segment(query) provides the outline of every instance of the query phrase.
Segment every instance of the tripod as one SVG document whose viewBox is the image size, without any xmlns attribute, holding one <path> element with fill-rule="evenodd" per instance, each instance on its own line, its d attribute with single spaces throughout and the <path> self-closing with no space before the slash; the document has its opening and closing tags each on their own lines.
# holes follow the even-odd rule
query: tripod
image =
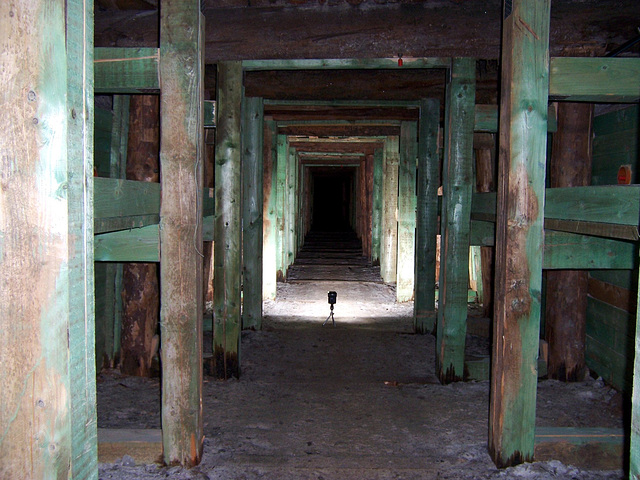
<svg viewBox="0 0 640 480">
<path fill-rule="evenodd" d="M 325 321 L 322 326 L 325 326 L 326 324 L 329 320 L 330 319 L 332 320 L 332 324 L 335 328 L 334 311 L 334 306 L 332 303 L 330 306 L 330 313 L 326 320 Z"/>
</svg>

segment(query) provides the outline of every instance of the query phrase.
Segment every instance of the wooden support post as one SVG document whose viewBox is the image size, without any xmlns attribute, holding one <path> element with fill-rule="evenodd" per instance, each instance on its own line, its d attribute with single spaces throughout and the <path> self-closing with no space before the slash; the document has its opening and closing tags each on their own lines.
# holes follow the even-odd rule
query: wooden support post
<svg viewBox="0 0 640 480">
<path fill-rule="evenodd" d="M 495 191 L 495 183 L 494 179 L 495 167 L 494 157 L 495 159 L 494 135 L 490 134 L 476 134 L 473 138 L 479 140 L 474 144 L 476 159 L 476 188 L 477 192 L 491 192 Z M 493 269 L 494 247 L 490 246 L 481 246 L 481 260 L 482 292 L 483 316 L 490 318 L 493 314 L 493 288 L 494 278 Z"/>
<path fill-rule="evenodd" d="M 545 335 L 549 348 L 547 371 L 549 378 L 567 381 L 581 381 L 584 377 L 586 367 L 585 358 L 588 275 L 587 270 L 555 270 L 546 272 Z M 558 130 L 553 136 L 551 155 L 548 168 L 549 187 L 565 187 L 586 186 L 591 184 L 592 134 L 593 104 L 585 103 L 563 103 L 558 103 Z"/>
<path fill-rule="evenodd" d="M 502 68 L 500 122 L 500 147 L 497 212 L 493 344 L 490 409 L 489 440 L 490 453 L 498 468 L 533 460 L 534 438 L 543 246 L 543 225 L 547 124 L 550 0 L 505 0 L 502 45 Z"/>
<path fill-rule="evenodd" d="M 630 443 L 630 455 L 629 470 L 630 478 L 635 479 L 640 478 L 640 288 L 637 295 L 636 319 L 635 338 L 635 354 L 633 379 L 632 402 L 631 424 Z M 639 128 L 638 135 L 640 142 L 640 130 Z"/>
<path fill-rule="evenodd" d="M 419 128 L 417 200 L 416 227 L 416 256 L 415 277 L 414 328 L 417 333 L 425 333 L 433 331 L 436 319 L 435 298 L 435 290 L 436 280 L 435 273 L 437 232 L 438 224 L 438 199 L 439 175 L 438 136 L 440 113 L 440 101 L 433 99 L 421 101 Z"/>
<path fill-rule="evenodd" d="M 407 302 L 414 300 L 415 246 L 416 206 L 416 170 L 417 148 L 417 122 L 402 122 L 400 140 L 399 177 L 398 212 L 398 242 L 396 296 L 398 302 Z"/>
<path fill-rule="evenodd" d="M 242 328 L 261 329 L 262 324 L 263 238 L 263 139 L 264 135 L 263 116 L 263 98 L 251 97 L 245 99 L 243 105 L 242 151 L 243 179 L 243 304 Z"/>
<path fill-rule="evenodd" d="M 123 265 L 123 283 L 122 298 L 123 306 L 120 365 L 121 372 L 128 375 L 143 376 L 152 376 L 151 364 L 159 346 L 159 337 L 157 333 L 160 302 L 159 293 L 157 263 L 134 262 Z M 144 182 L 159 182 L 159 156 L 160 138 L 159 97 L 155 95 L 132 95 L 130 105 L 130 120 L 126 170 L 127 179 Z"/>
<path fill-rule="evenodd" d="M 93 224 L 93 1 L 15 1 L 1 6 L 0 27 L 6 44 L 3 67 L 0 71 L 0 106 L 5 113 L 0 120 L 0 170 L 2 174 L 0 193 L 0 282 L 4 285 L 0 289 L 0 363 L 3 370 L 0 448 L 0 478 L 97 478 L 97 442 L 95 390 Z"/>
<path fill-rule="evenodd" d="M 286 276 L 286 244 L 285 225 L 286 223 L 285 214 L 287 175 L 289 151 L 289 143 L 286 135 L 277 135 L 276 185 L 276 264 L 277 268 L 276 275 L 277 281 L 284 281 Z"/>
<path fill-rule="evenodd" d="M 217 100 L 218 116 L 215 169 L 215 216 L 214 239 L 214 372 L 218 378 L 227 379 L 233 376 L 238 377 L 240 372 L 241 288 L 241 201 L 240 203 L 242 182 L 241 169 L 241 115 L 242 93 L 242 67 L 240 62 L 219 62 L 218 67 L 218 96 Z"/>
<path fill-rule="evenodd" d="M 374 151 L 373 165 L 372 218 L 372 249 L 371 259 L 373 265 L 380 265 L 381 253 L 382 224 L 383 182 L 383 165 L 384 151 L 381 147 Z"/>
<path fill-rule="evenodd" d="M 161 131 L 160 151 L 162 200 L 160 214 L 161 316 L 162 408 L 163 454 L 166 465 L 196 466 L 201 460 L 203 444 L 202 396 L 202 339 L 203 299 L 202 224 L 202 199 L 204 134 L 203 119 L 203 51 L 204 17 L 201 12 L 199 1 L 165 0 L 162 4 L 160 23 Z"/>
<path fill-rule="evenodd" d="M 284 253 L 285 259 L 285 272 L 287 272 L 289 266 L 294 263 L 296 251 L 296 237 L 295 233 L 296 221 L 296 205 L 297 177 L 296 173 L 297 167 L 297 153 L 295 148 L 289 148 L 289 153 L 287 161 L 287 177 L 285 207 L 285 224 L 286 248 Z"/>
<path fill-rule="evenodd" d="M 263 189 L 263 300 L 275 300 L 277 287 L 277 239 L 277 217 L 276 213 L 277 183 L 276 167 L 277 159 L 277 141 L 276 124 L 271 120 L 264 123 L 264 163 L 263 168 L 264 172 Z"/>
<path fill-rule="evenodd" d="M 445 139 L 443 163 L 443 192 L 442 201 L 439 299 L 437 329 L 437 372 L 441 382 L 447 383 L 463 379 L 468 293 L 469 239 L 473 173 L 473 139 L 475 95 L 475 60 L 467 58 L 456 58 L 452 60 L 451 81 L 447 84 L 445 122 Z"/>
<path fill-rule="evenodd" d="M 395 136 L 390 136 L 385 140 L 384 155 L 383 198 L 382 227 L 381 250 L 381 275 L 384 282 L 389 283 L 396 281 L 397 253 L 397 220 L 396 215 L 398 200 L 399 137 Z"/>
</svg>

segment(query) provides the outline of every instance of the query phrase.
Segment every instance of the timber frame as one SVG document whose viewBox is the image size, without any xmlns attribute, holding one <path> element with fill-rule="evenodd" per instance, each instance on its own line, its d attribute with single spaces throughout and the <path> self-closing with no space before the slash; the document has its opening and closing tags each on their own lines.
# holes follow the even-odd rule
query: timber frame
<svg viewBox="0 0 640 480">
<path fill-rule="evenodd" d="M 478 128 L 479 109 L 473 103 L 469 59 L 405 58 L 403 68 L 394 57 L 376 60 L 251 60 L 218 64 L 230 82 L 221 84 L 217 102 L 220 156 L 230 169 L 216 176 L 216 209 L 202 190 L 203 127 L 207 124 L 202 90 L 203 20 L 199 2 L 164 1 L 160 49 L 94 49 L 92 42 L 92 1 L 54 2 L 46 22 L 29 10 L 20 14 L 38 17 L 25 38 L 17 28 L 8 28 L 18 56 L 27 52 L 29 41 L 37 46 L 42 67 L 15 80 L 1 77 L 4 107 L 21 112 L 21 129 L 5 124 L 6 148 L 19 163 L 3 165 L 3 204 L 9 213 L 1 218 L 3 281 L 9 279 L 26 292 L 35 277 L 42 304 L 33 311 L 2 288 L 0 301 L 14 323 L 3 320 L 3 338 L 10 348 L 0 350 L 0 361 L 18 372 L 5 389 L 14 414 L 0 442 L 3 476 L 25 477 L 20 455 L 31 449 L 34 435 L 39 439 L 37 452 L 31 458 L 30 471 L 74 478 L 97 477 L 94 348 L 93 261 L 160 261 L 165 267 L 162 276 L 163 374 L 162 408 L 164 459 L 167 464 L 196 465 L 202 457 L 202 279 L 201 244 L 230 226 L 228 236 L 216 237 L 216 269 L 234 269 L 238 274 L 215 286 L 225 295 L 216 305 L 214 329 L 224 331 L 224 342 L 213 336 L 223 365 L 213 364 L 223 378 L 240 374 L 240 210 L 234 210 L 236 224 L 231 224 L 224 209 L 230 197 L 221 192 L 240 190 L 242 162 L 253 162 L 258 172 L 263 148 L 271 150 L 271 194 L 276 187 L 276 213 L 265 220 L 262 193 L 266 187 L 247 174 L 244 189 L 254 192 L 242 214 L 247 226 L 245 248 L 276 248 L 276 269 L 284 276 L 306 231 L 300 215 L 305 168 L 281 125 L 263 121 L 263 100 L 242 98 L 242 71 L 265 69 L 351 69 L 440 68 L 450 70 L 450 88 L 467 92 L 446 101 L 444 190 L 440 230 L 454 249 L 467 250 L 469 245 L 495 245 L 504 257 L 528 266 L 525 272 L 511 272 L 506 261 L 497 266 L 496 288 L 505 299 L 496 307 L 489 446 L 495 463 L 502 467 L 533 459 L 535 396 L 534 384 L 537 365 L 540 276 L 543 269 L 580 268 L 628 268 L 637 262 L 640 187 L 574 187 L 570 189 L 544 189 L 548 101 L 637 102 L 640 97 L 640 60 L 621 58 L 550 58 L 548 48 L 548 0 L 513 0 L 506 15 L 503 45 L 513 46 L 504 62 L 503 77 L 513 82 L 514 88 L 503 93 L 500 122 L 501 184 L 497 193 L 472 194 L 469 171 L 473 131 L 497 131 L 497 115 Z M 402 122 L 371 158 L 374 187 L 372 202 L 379 207 L 380 226 L 372 224 L 372 257 L 380 260 L 387 281 L 431 282 L 434 263 L 437 201 L 435 160 L 435 103 L 429 99 L 415 99 L 421 122 Z M 117 179 L 92 178 L 93 91 L 122 94 L 161 93 L 163 134 L 161 158 L 165 179 L 160 186 Z M 441 311 L 437 313 L 438 369 L 442 382 L 464 378 L 464 328 L 467 299 L 447 290 L 467 275 L 467 265 L 460 266 L 445 254 L 440 284 Z M 243 301 L 252 308 L 247 326 L 260 327 L 264 262 L 244 263 L 245 277 L 256 281 Z M 640 361 L 636 355 L 631 436 L 631 475 L 640 476 Z M 416 331 L 429 331 L 435 323 L 434 292 L 428 284 L 416 309 Z M 420 268 L 398 267 L 398 245 L 407 256 L 412 221 L 419 226 Z M 402 197 L 376 194 L 375 189 L 411 191 L 413 162 L 426 167 L 417 191 Z M 28 346 L 41 356 L 25 358 L 17 354 L 19 331 L 27 324 L 35 332 Z M 409 216 L 417 197 L 425 202 L 427 220 Z M 21 273 L 7 258 L 28 259 L 33 269 Z M 8 234 L 27 226 L 34 232 L 24 243 Z M 28 383 L 37 393 L 38 400 L 28 404 L 21 394 Z M 24 426 L 34 417 L 39 425 L 52 425 L 50 431 L 34 432 Z M 517 14 L 528 21 L 529 33 L 509 25 Z M 277 240 L 262 242 L 266 222 L 278 231 Z M 520 139 L 515 130 L 532 120 L 532 135 Z M 527 49 L 534 49 L 538 62 L 522 69 Z M 192 82 L 171 81 L 177 72 L 192 71 Z M 265 122 L 270 132 L 271 145 L 260 145 Z M 39 160 L 40 170 L 24 161 L 30 154 Z M 33 192 L 26 209 L 21 211 L 24 192 Z M 396 205 L 402 213 L 396 223 L 389 213 Z M 170 42 L 168 33 L 185 35 L 179 43 Z M 248 126 L 243 145 L 240 139 L 240 122 Z M 505 358 L 501 346 L 513 347 L 513 357 Z M 527 199 L 525 213 L 512 207 L 522 200 Z M 532 155 L 524 161 L 515 151 L 523 148 Z M 640 328 L 636 329 L 636 353 L 640 353 Z M 533 92 L 525 91 L 531 77 L 536 79 Z M 517 111 L 525 97 L 530 103 L 522 113 Z M 517 190 L 530 179 L 530 193 Z M 191 274 L 176 275 L 178 264 Z M 524 231 L 510 229 L 516 219 Z M 45 77 L 57 80 L 43 89 Z M 413 296 L 413 286 L 400 293 Z M 520 290 L 509 291 L 514 279 Z M 189 214 L 178 215 L 182 205 Z M 46 36 L 45 25 L 54 26 Z"/>
</svg>

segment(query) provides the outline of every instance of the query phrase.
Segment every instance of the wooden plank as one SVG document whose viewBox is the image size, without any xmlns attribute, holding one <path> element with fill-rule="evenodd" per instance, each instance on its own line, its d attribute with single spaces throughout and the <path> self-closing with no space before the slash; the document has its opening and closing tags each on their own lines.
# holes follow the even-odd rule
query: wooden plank
<svg viewBox="0 0 640 480">
<path fill-rule="evenodd" d="M 582 57 L 578 58 L 566 57 L 555 57 L 550 59 L 549 86 L 549 96 L 555 100 L 579 102 L 628 103 L 637 102 L 640 98 L 640 58 L 613 58 L 609 57 L 597 58 Z"/>
<path fill-rule="evenodd" d="M 425 333 L 433 331 L 436 319 L 435 298 L 435 291 L 436 279 L 435 275 L 436 245 L 438 222 L 438 197 L 437 193 L 439 181 L 438 135 L 440 114 L 440 102 L 434 98 L 421 101 L 421 107 L 419 128 L 416 235 L 415 297 L 414 304 L 414 330 L 418 333 Z"/>
<path fill-rule="evenodd" d="M 159 63 L 160 53 L 158 48 L 116 47 L 100 47 L 94 49 L 95 93 L 118 93 L 122 94 L 151 93 L 156 93 L 160 91 L 160 82 Z"/>
<path fill-rule="evenodd" d="M 489 105 L 477 104 L 475 107 L 475 118 L 474 131 L 477 132 L 498 133 L 498 105 Z M 548 119 L 547 132 L 552 133 L 557 131 L 556 110 L 554 105 L 551 103 L 548 107 Z"/>
<path fill-rule="evenodd" d="M 285 202 L 285 249 L 283 253 L 284 257 L 284 267 L 287 272 L 290 265 L 295 261 L 296 251 L 296 237 L 295 233 L 296 223 L 296 200 L 298 185 L 297 169 L 298 161 L 298 156 L 295 148 L 290 148 L 288 157 L 286 185 Z"/>
<path fill-rule="evenodd" d="M 371 259 L 373 265 L 379 265 L 381 256 L 382 219 L 383 185 L 383 160 L 384 152 L 383 148 L 378 148 L 374 150 L 373 168 L 372 213 L 372 254 Z"/>
<path fill-rule="evenodd" d="M 226 379 L 240 374 L 241 287 L 241 202 L 237 201 L 241 196 L 242 179 L 241 170 L 241 113 L 242 91 L 242 68 L 240 62 L 220 62 L 218 66 L 218 94 L 217 98 L 218 116 L 215 171 L 215 183 L 216 205 L 214 235 L 214 337 L 213 342 L 214 358 L 213 368 L 216 377 Z"/>
<path fill-rule="evenodd" d="M 466 333 L 469 250 L 470 217 L 473 186 L 473 134 L 475 95 L 475 60 L 458 58 L 453 60 L 450 81 L 447 86 L 445 120 L 445 141 L 442 179 L 443 183 L 442 208 L 440 228 L 441 242 L 439 291 L 440 297 L 438 309 L 436 332 L 437 343 L 436 366 L 437 374 L 441 382 L 448 383 L 463 379 L 464 355 Z"/>
<path fill-rule="evenodd" d="M 383 176 L 382 231 L 380 261 L 381 273 L 384 282 L 389 283 L 396 280 L 397 250 L 397 224 L 396 215 L 398 196 L 397 198 L 398 187 L 399 141 L 399 137 L 389 137 L 385 142 Z"/>
<path fill-rule="evenodd" d="M 262 325 L 263 237 L 263 139 L 264 135 L 262 99 L 258 97 L 244 98 L 243 106 L 242 147 L 243 197 L 242 221 L 243 227 L 243 304 L 242 327 L 260 330 Z"/>
<path fill-rule="evenodd" d="M 199 1 L 164 0 L 160 17 L 160 74 L 162 87 L 161 102 L 161 185 L 162 197 L 160 227 L 161 336 L 163 457 L 166 464 L 190 467 L 198 464 L 202 458 L 203 438 L 202 397 L 202 328 L 203 306 L 202 218 L 203 158 L 204 144 L 203 131 L 203 77 L 204 17 L 201 13 Z"/>
<path fill-rule="evenodd" d="M 286 186 L 289 146 L 286 135 L 277 135 L 276 185 L 276 264 L 277 268 L 276 275 L 277 281 L 284 281 L 286 273 L 285 262 L 285 223 L 285 202 Z"/>
<path fill-rule="evenodd" d="M 397 58 L 361 59 L 309 59 L 255 60 L 246 60 L 242 62 L 244 71 L 269 70 L 298 70 L 341 69 L 391 69 L 414 68 L 448 68 L 450 64 L 450 58 L 421 58 L 403 57 L 401 66 Z"/>
<path fill-rule="evenodd" d="M 160 210 L 160 183 L 144 182 L 114 178 L 103 178 L 97 177 L 94 181 L 94 216 L 96 220 L 114 217 L 121 217 L 140 216 L 158 214 Z"/>
<path fill-rule="evenodd" d="M 631 416 L 630 449 L 630 457 L 629 466 L 630 478 L 640 478 L 640 289 L 638 295 L 636 315 L 634 348 L 635 352 L 633 367 L 632 407 Z"/>
<path fill-rule="evenodd" d="M 416 206 L 416 177 L 417 141 L 417 122 L 403 122 L 401 126 L 400 147 L 400 155 L 398 179 L 399 186 L 398 199 L 398 240 L 396 298 L 398 302 L 406 302 L 414 300 L 415 248 Z"/>
<path fill-rule="evenodd" d="M 94 99 L 93 38 L 93 3 L 89 0 L 68 0 L 64 6 L 66 13 L 66 28 L 64 34 L 66 41 L 67 111 L 67 166 L 66 185 L 60 186 L 66 190 L 68 219 L 68 262 L 66 266 L 68 272 L 69 304 L 68 332 L 69 368 L 69 409 L 71 440 L 70 478 L 95 478 L 97 469 L 97 434 L 95 368 L 95 299 L 93 244 L 93 152 L 94 144 L 93 103 Z M 53 433 L 48 454 L 56 455 L 57 439 Z M 45 120 L 43 123 L 46 129 L 52 126 Z M 60 122 L 60 116 L 49 120 Z"/>
<path fill-rule="evenodd" d="M 622 269 L 633 268 L 636 263 L 637 251 L 637 244 L 618 240 L 562 232 L 546 231 L 544 235 L 544 250 L 543 269 Z"/>
<path fill-rule="evenodd" d="M 636 301 L 637 299 L 635 293 L 628 289 L 595 278 L 591 272 L 588 281 L 588 295 L 593 298 L 628 312 L 635 312 L 637 308 Z"/>
<path fill-rule="evenodd" d="M 263 209 L 263 300 L 275 300 L 277 287 L 277 256 L 276 252 L 277 246 L 277 217 L 276 213 L 277 183 L 276 167 L 277 159 L 277 141 L 276 124 L 272 121 L 265 121 L 264 154 Z"/>
<path fill-rule="evenodd" d="M 489 450 L 498 468 L 533 460 L 541 293 L 544 196 L 547 135 L 548 65 L 550 0 L 512 0 L 503 3 L 502 67 L 500 121 L 500 149 L 496 243 L 494 319 L 489 432 Z"/>
<path fill-rule="evenodd" d="M 4 113 L 0 119 L 0 170 L 2 174 L 0 229 L 0 267 L 2 316 L 0 320 L 0 363 L 3 369 L 0 450 L 0 478 L 69 478 L 72 474 L 72 460 L 75 456 L 71 427 L 77 420 L 71 418 L 72 394 L 81 396 L 81 401 L 86 402 L 90 389 L 83 390 L 72 378 L 81 372 L 72 370 L 69 346 L 71 325 L 80 315 L 84 318 L 86 281 L 92 281 L 93 275 L 83 276 L 86 234 L 81 218 L 86 204 L 71 205 L 84 191 L 78 188 L 87 178 L 89 191 L 92 185 L 83 168 L 84 148 L 91 148 L 76 132 L 91 138 L 92 132 L 77 126 L 86 125 L 92 131 L 91 107 L 86 112 L 82 108 L 88 84 L 80 84 L 80 104 L 73 97 L 67 104 L 67 90 L 80 79 L 74 76 L 67 85 L 67 59 L 74 73 L 82 57 L 66 57 L 65 33 L 66 29 L 65 2 L 35 0 L 3 5 L 0 26 L 4 40 L 3 66 L 0 72 L 0 107 Z M 77 148 L 68 168 L 68 138 L 75 138 Z M 88 421 L 88 432 L 79 432 L 89 438 L 95 426 L 95 418 L 81 416 L 83 421 Z M 72 122 L 68 107 L 78 108 L 76 122 Z M 88 326 L 93 323 L 93 311 L 89 309 L 87 319 Z M 84 336 L 74 330 L 74 345 Z M 85 357 L 88 369 L 94 365 L 93 357 Z M 95 444 L 85 443 L 90 453 L 95 453 Z M 89 354 L 82 346 L 81 355 Z M 72 233 L 71 226 L 81 227 Z M 80 247 L 74 256 L 71 249 Z M 69 283 L 80 278 L 80 284 Z M 86 381 L 92 381 L 88 370 Z"/>
<path fill-rule="evenodd" d="M 109 262 L 158 262 L 160 257 L 159 251 L 158 224 L 132 229 L 112 232 L 95 235 L 95 243 L 94 254 L 96 262 L 106 261 Z"/>
<path fill-rule="evenodd" d="M 470 235 L 470 246 L 495 246 L 495 222 L 490 222 L 475 220 L 471 220 Z"/>
</svg>

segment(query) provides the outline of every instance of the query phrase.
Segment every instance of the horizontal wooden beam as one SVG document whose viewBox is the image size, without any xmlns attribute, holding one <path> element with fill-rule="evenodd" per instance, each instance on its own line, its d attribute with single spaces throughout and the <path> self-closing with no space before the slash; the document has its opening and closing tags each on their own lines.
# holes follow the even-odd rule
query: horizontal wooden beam
<svg viewBox="0 0 640 480">
<path fill-rule="evenodd" d="M 336 69 L 418 69 L 449 68 L 451 64 L 450 58 L 415 58 L 403 57 L 401 63 L 397 57 L 395 58 L 363 59 L 301 59 L 279 60 L 246 60 L 241 63 L 245 71 L 268 70 L 313 70 Z"/>
<path fill-rule="evenodd" d="M 640 98 L 640 58 L 598 58 L 582 57 L 578 58 L 566 57 L 558 57 L 550 59 L 550 70 L 549 97 L 554 100 L 617 103 L 630 103 L 637 102 Z"/>
<path fill-rule="evenodd" d="M 94 49 L 94 77 L 95 93 L 114 93 L 127 94 L 156 93 L 160 92 L 159 69 L 159 50 L 155 48 L 121 48 L 101 47 Z"/>
<path fill-rule="evenodd" d="M 95 235 L 94 260 L 98 261 L 121 262 L 159 262 L 159 228 L 157 224 L 134 229 L 107 233 Z"/>
<path fill-rule="evenodd" d="M 638 247 L 636 243 L 592 236 L 546 230 L 544 237 L 543 269 L 633 269 L 637 263 L 638 253 Z"/>
<path fill-rule="evenodd" d="M 94 216 L 95 220 L 114 217 L 128 217 L 146 215 L 158 215 L 160 210 L 160 184 L 151 182 L 141 182 L 129 180 L 94 177 Z"/>
<path fill-rule="evenodd" d="M 475 105 L 475 122 L 474 131 L 477 132 L 498 133 L 498 105 Z M 548 105 L 547 130 L 548 132 L 552 133 L 557 131 L 557 125 L 556 110 L 554 105 Z"/>
</svg>

